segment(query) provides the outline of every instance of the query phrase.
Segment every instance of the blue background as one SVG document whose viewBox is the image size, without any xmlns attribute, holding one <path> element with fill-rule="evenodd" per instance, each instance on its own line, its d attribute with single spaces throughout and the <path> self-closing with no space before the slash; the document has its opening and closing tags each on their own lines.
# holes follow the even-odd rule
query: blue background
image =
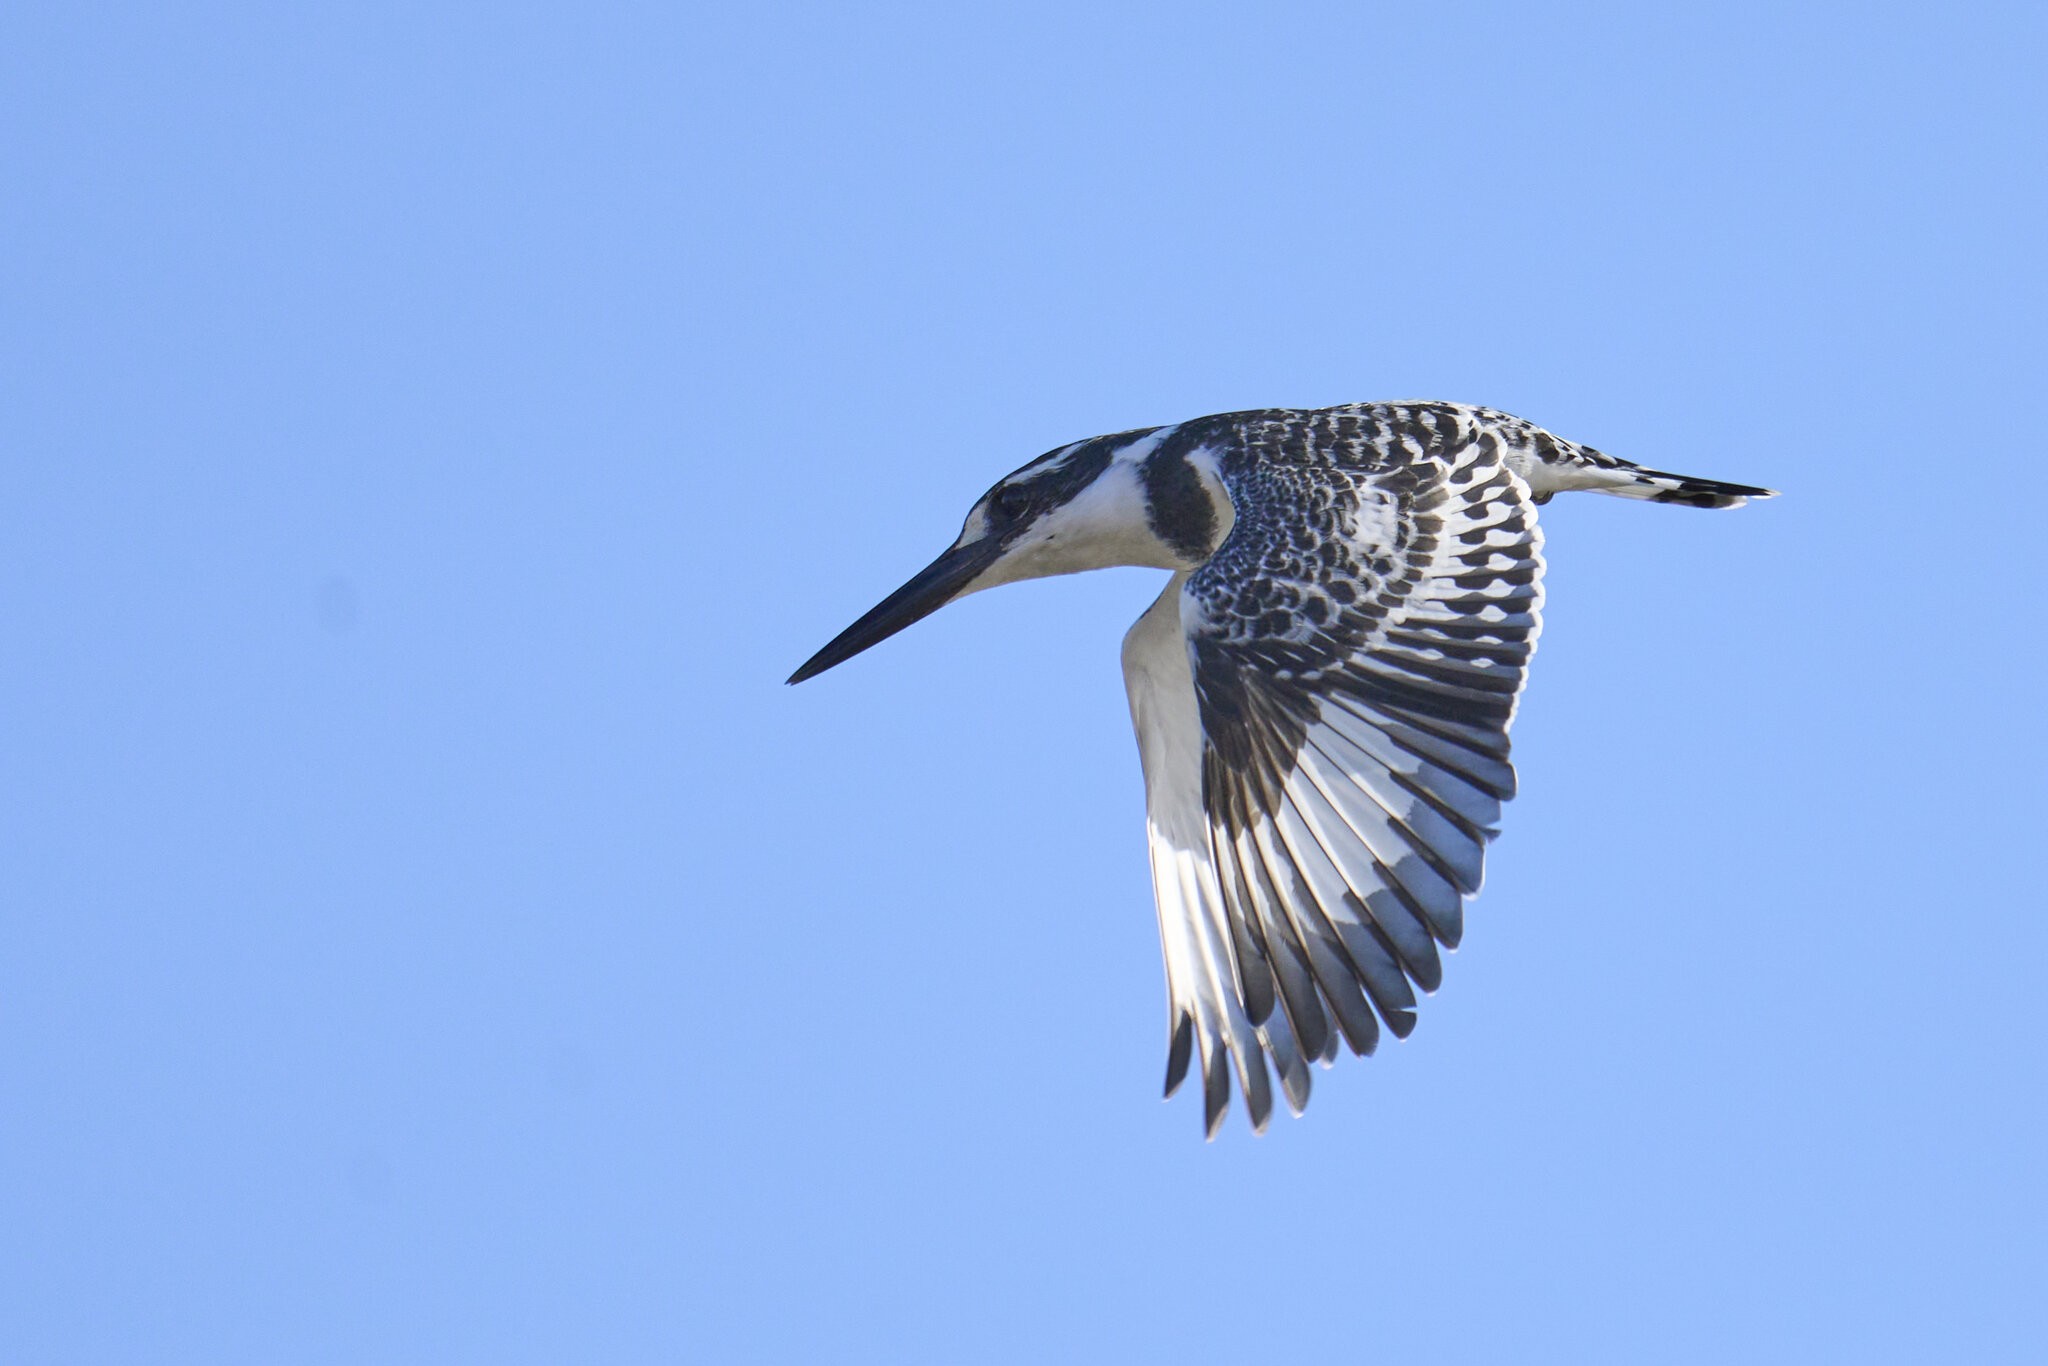
<svg viewBox="0 0 2048 1366">
<path fill-rule="evenodd" d="M 0 328 L 0 1358 L 10 1362 L 2038 1361 L 2048 1280 L 2040 648 L 2045 27 L 2040 6 L 423 6 L 15 5 L 0 32 Z M 1643 463 L 1785 490 L 1735 514 L 1568 497 L 1548 507 L 1550 612 L 1516 740 L 1524 780 L 1460 951 L 1412 1040 L 1320 1075 L 1308 1117 L 1202 1144 L 1195 1101 L 1158 1102 L 1165 1015 L 1117 644 L 1160 576 L 1125 570 L 982 594 L 801 690 L 787 671 L 949 541 L 970 501 L 1000 474 L 1066 440 L 1220 410 L 1418 396 L 1492 404 Z"/>
</svg>

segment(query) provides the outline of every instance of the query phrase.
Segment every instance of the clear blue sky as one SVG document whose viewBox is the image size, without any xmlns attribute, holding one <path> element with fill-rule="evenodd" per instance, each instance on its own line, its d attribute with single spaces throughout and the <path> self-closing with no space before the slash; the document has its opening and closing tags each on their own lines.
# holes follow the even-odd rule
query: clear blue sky
<svg viewBox="0 0 2048 1366">
<path fill-rule="evenodd" d="M 2039 6 L 24 5 L 0 31 L 0 1360 L 19 1363 L 2038 1361 L 2048 1280 L 2048 936 L 2038 864 L 2042 796 L 2043 16 Z M 1194 1102 L 1159 1103 L 1165 1011 L 1116 643 L 1157 577 L 1132 570 L 986 593 L 796 691 L 788 670 L 938 550 L 994 477 L 1065 440 L 1219 410 L 1417 396 L 1490 403 L 1646 464 L 1784 489 L 1782 500 L 1726 515 L 1586 498 L 1548 507 L 1549 622 L 1515 738 L 1524 780 L 1461 949 L 1412 1040 L 1320 1075 L 1308 1117 L 1202 1144 Z"/>
</svg>

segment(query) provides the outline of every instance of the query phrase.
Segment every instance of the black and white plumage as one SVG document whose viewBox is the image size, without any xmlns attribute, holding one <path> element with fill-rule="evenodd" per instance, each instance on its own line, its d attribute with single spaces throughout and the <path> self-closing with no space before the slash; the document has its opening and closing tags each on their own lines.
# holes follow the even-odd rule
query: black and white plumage
<svg viewBox="0 0 2048 1366">
<path fill-rule="evenodd" d="M 1165 590 L 1124 639 L 1124 673 L 1146 781 L 1148 833 L 1169 1000 L 1168 1096 L 1195 1070 L 1202 1080 L 1205 1131 L 1213 1136 L 1227 1110 L 1233 1076 L 1258 1130 L 1270 1120 L 1274 1080 L 1296 1114 L 1309 1099 L 1309 1061 L 1333 1062 L 1339 1043 L 1369 1055 L 1384 1028 L 1402 1038 L 1413 1028 L 1416 993 L 1439 986 L 1442 950 L 1459 944 L 1465 899 L 1479 891 L 1485 847 L 1516 784 L 1507 735 L 1540 626 L 1542 559 L 1536 508 L 1558 492 L 1582 489 L 1699 507 L 1733 507 L 1772 491 L 1645 470 L 1493 410 L 1432 401 L 1238 412 L 1078 442 L 1048 453 L 1003 480 L 974 506 L 953 548 L 800 668 L 791 683 L 818 674 L 960 596 L 1005 582 L 1117 564 L 1171 569 Z"/>
</svg>

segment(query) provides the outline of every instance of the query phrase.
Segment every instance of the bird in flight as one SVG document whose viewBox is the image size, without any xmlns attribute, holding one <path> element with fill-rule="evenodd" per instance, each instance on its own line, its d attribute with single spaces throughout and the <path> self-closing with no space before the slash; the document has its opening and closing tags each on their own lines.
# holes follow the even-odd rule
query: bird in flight
<svg viewBox="0 0 2048 1366">
<path fill-rule="evenodd" d="M 1125 636 L 1121 657 L 1145 781 L 1150 857 L 1168 990 L 1167 1096 L 1199 1065 L 1205 1133 L 1213 1139 L 1228 1109 L 1233 1075 L 1258 1132 L 1273 1110 L 1273 1079 L 1296 1115 L 1310 1097 L 1309 1061 L 1374 1052 L 1382 1027 L 1403 1038 L 1413 1029 L 1416 992 L 1441 983 L 1440 948 L 1455 949 L 1503 803 L 1516 791 L 1507 735 L 1540 626 L 1542 558 L 1536 508 L 1560 492 L 1585 490 L 1692 507 L 1731 508 L 1774 491 L 1654 471 L 1568 441 L 1503 412 L 1437 401 L 1238 411 L 1080 441 L 1052 450 L 1000 481 L 973 505 L 953 546 L 797 669 L 792 685 L 830 669 L 964 595 L 1008 582 L 1119 565 L 1172 570 L 1166 589 Z"/>
</svg>

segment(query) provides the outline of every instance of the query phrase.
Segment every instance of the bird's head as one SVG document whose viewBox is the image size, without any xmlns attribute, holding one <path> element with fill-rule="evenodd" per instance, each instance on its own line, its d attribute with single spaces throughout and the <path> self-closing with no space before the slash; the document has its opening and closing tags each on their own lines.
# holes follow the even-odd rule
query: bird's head
<svg viewBox="0 0 2048 1366">
<path fill-rule="evenodd" d="M 1144 464 L 1166 429 L 1149 429 L 1076 443 L 1049 452 L 1001 480 L 973 505 L 955 542 L 936 560 L 831 641 L 788 679 L 793 684 L 811 678 L 884 640 L 962 596 L 1004 583 L 1118 565 L 1182 568 L 1184 560 L 1154 530 Z"/>
</svg>

